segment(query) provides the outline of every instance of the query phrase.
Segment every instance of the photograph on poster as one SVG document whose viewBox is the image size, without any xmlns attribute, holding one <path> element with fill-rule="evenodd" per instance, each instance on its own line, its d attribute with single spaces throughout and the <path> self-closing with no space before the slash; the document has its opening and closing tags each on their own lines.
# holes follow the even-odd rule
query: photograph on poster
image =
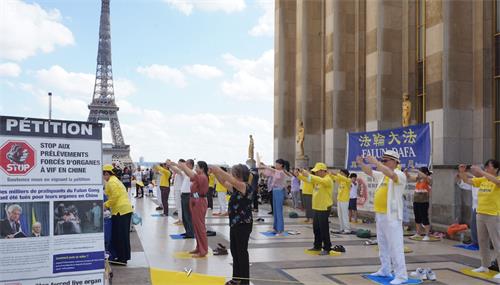
<svg viewBox="0 0 500 285">
<path fill-rule="evenodd" d="M 69 201 L 65 200 L 66 201 L 54 201 L 54 235 L 67 235 L 74 234 L 97 233 L 103 232 L 103 204 L 102 200 Z"/>
<path fill-rule="evenodd" d="M 50 229 L 49 206 L 49 202 L 17 202 L 13 203 L 0 203 L 0 239 L 22 238 L 31 237 L 38 237 L 49 236 Z"/>
</svg>

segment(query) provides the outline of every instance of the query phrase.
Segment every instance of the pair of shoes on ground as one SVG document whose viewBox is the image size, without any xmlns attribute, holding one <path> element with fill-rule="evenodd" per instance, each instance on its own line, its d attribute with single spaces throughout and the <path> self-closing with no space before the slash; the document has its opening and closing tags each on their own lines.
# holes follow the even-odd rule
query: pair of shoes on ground
<svg viewBox="0 0 500 285">
<path fill-rule="evenodd" d="M 226 247 L 219 243 L 218 242 L 218 246 L 217 248 L 213 250 L 213 254 L 217 256 L 218 255 L 228 255 L 228 252 Z"/>
<path fill-rule="evenodd" d="M 487 273 L 491 270 L 490 269 L 482 266 L 481 267 L 474 269 L 471 271 L 478 273 Z M 493 278 L 497 280 L 500 280 L 500 273 L 496 274 Z"/>
<path fill-rule="evenodd" d="M 418 233 L 414 234 L 414 235 L 409 238 L 411 239 L 417 239 L 423 237 L 419 234 Z M 427 235 L 425 235 L 422 239 L 422 241 L 429 241 L 430 239 L 431 238 Z"/>
<path fill-rule="evenodd" d="M 421 280 L 428 280 L 435 281 L 437 278 L 435 273 L 429 268 L 417 268 L 415 271 L 410 273 L 410 276 Z"/>
<path fill-rule="evenodd" d="M 403 284 L 408 281 L 407 278 L 401 278 L 397 277 L 390 281 L 390 284 L 393 285 L 398 285 Z M 387 277 L 393 275 L 390 273 L 382 272 L 384 271 L 380 270 L 378 271 L 369 275 L 372 275 L 370 276 Z"/>
</svg>

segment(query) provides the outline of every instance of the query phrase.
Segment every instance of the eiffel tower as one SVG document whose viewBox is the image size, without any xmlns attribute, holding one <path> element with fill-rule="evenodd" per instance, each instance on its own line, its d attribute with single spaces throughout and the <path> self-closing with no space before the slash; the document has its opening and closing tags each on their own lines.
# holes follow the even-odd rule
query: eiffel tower
<svg viewBox="0 0 500 285">
<path fill-rule="evenodd" d="M 117 113 L 119 109 L 115 102 L 113 82 L 111 52 L 110 8 L 110 0 L 102 0 L 99 33 L 99 39 L 97 60 L 96 75 L 93 97 L 91 104 L 88 106 L 90 111 L 88 119 L 89 122 L 109 121 L 112 137 L 112 148 L 103 146 L 103 154 L 111 154 L 113 162 L 119 162 L 123 165 L 131 165 L 132 161 L 130 157 L 130 146 L 125 144 L 120 125 Z"/>
</svg>

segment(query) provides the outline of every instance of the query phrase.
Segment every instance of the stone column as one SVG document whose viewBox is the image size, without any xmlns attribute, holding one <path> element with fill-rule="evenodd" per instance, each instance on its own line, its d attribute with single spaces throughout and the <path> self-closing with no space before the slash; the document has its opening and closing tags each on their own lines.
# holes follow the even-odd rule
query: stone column
<svg viewBox="0 0 500 285">
<path fill-rule="evenodd" d="M 475 163 L 481 163 L 494 156 L 493 133 L 492 119 L 494 106 L 491 94 L 494 92 L 493 87 L 493 66 L 494 58 L 493 39 L 494 29 L 492 13 L 493 9 L 493 1 L 473 1 L 473 9 L 472 13 L 473 19 L 473 84 L 474 104 L 473 121 L 474 125 L 473 134 L 473 146 L 472 161 Z"/>
<path fill-rule="evenodd" d="M 368 131 L 401 126 L 402 83 L 402 53 L 402 2 L 399 0 L 371 0 L 366 2 L 366 8 L 367 14 L 366 19 L 366 130 Z"/>
<path fill-rule="evenodd" d="M 293 161 L 295 157 L 295 111 L 296 107 L 295 102 L 296 94 L 295 90 L 296 44 L 296 2 L 287 0 L 275 0 L 275 63 L 274 106 L 274 159 L 282 158 Z"/>
<path fill-rule="evenodd" d="M 355 1 L 349 1 L 335 0 L 326 2 L 326 45 L 327 49 L 325 79 L 325 95 L 331 103 L 326 105 L 328 113 L 329 113 L 325 131 L 326 159 L 327 164 L 336 167 L 343 167 L 345 164 L 346 136 L 347 131 L 356 130 L 356 124 L 355 69 L 356 60 L 355 45 L 355 11 L 356 5 Z"/>
<path fill-rule="evenodd" d="M 297 0 L 297 11 L 296 72 L 296 119 L 304 122 L 305 134 L 305 141 L 304 145 L 305 153 L 310 159 L 311 163 L 323 160 L 322 147 L 322 135 L 323 131 L 322 122 L 322 84 L 323 80 L 322 73 L 323 68 L 322 55 L 322 32 L 323 2 L 320 0 Z"/>
<path fill-rule="evenodd" d="M 473 59 L 472 46 L 473 42 L 472 23 L 472 10 L 474 1 L 453 1 L 427 0 L 426 53 L 426 91 L 427 121 L 433 125 L 433 163 L 439 165 L 455 165 L 461 162 L 472 163 L 473 119 Z"/>
</svg>

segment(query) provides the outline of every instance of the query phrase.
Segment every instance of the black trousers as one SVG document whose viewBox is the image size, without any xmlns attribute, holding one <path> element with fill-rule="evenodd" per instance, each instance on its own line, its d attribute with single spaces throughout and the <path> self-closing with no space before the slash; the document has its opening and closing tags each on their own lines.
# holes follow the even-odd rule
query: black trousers
<svg viewBox="0 0 500 285">
<path fill-rule="evenodd" d="M 164 215 L 168 215 L 168 211 L 169 209 L 168 204 L 168 200 L 170 191 L 170 187 L 162 186 L 160 186 L 161 195 L 161 199 L 163 208 L 163 213 Z"/>
<path fill-rule="evenodd" d="M 273 210 L 273 192 L 271 188 L 269 192 L 270 192 L 270 198 L 271 210 L 273 213 L 274 208 Z"/>
<path fill-rule="evenodd" d="M 331 251 L 331 242 L 330 238 L 328 218 L 331 210 L 322 211 L 314 210 L 313 216 L 313 220 L 314 242 L 314 248 L 319 249 L 323 248 L 324 250 Z"/>
<path fill-rule="evenodd" d="M 253 209 L 258 210 L 258 204 L 259 206 L 258 199 L 258 189 L 253 189 L 253 194 L 252 192 L 253 198 L 252 196 L 253 202 Z"/>
<path fill-rule="evenodd" d="M 252 224 L 239 224 L 231 227 L 230 230 L 230 248 L 233 260 L 233 280 L 237 281 L 241 281 L 241 284 L 250 284 L 248 279 L 250 276 L 249 267 L 249 263 L 248 244 L 250 235 L 252 231 Z"/>
<path fill-rule="evenodd" d="M 131 258 L 130 235 L 130 225 L 132 213 L 129 213 L 124 215 L 116 214 L 118 215 L 112 215 L 112 227 L 111 244 L 114 249 L 116 253 L 116 259 L 121 262 L 126 262 Z"/>
<path fill-rule="evenodd" d="M 190 193 L 182 193 L 181 196 L 181 201 L 182 215 L 183 225 L 185 229 L 186 235 L 188 237 L 193 237 L 194 235 L 193 227 L 192 222 L 192 218 L 190 209 L 189 205 L 190 199 Z"/>
<path fill-rule="evenodd" d="M 215 190 L 213 187 L 209 187 L 209 189 L 207 195 L 208 208 L 213 209 L 213 198 Z"/>
</svg>

